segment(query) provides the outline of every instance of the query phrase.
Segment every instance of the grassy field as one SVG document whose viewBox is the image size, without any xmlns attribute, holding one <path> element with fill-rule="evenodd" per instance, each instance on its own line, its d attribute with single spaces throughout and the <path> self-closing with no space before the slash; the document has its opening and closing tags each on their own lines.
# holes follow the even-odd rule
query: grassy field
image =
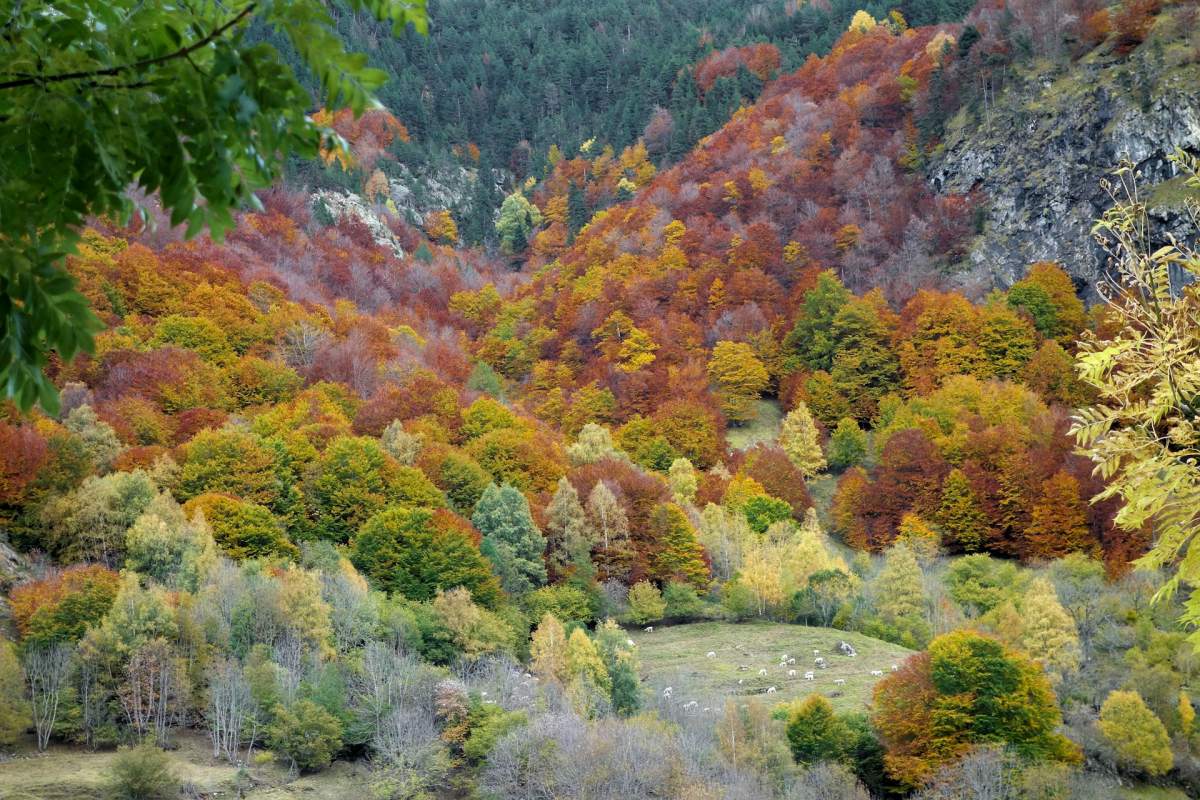
<svg viewBox="0 0 1200 800">
<path fill-rule="evenodd" d="M 46 754 L 32 753 L 32 746 L 21 748 L 15 757 L 0 763 L 0 800 L 99 800 L 105 796 L 106 774 L 115 755 L 113 751 L 90 752 L 82 748 L 52 745 Z M 339 800 L 364 794 L 366 767 L 357 763 L 337 762 L 327 771 L 291 781 L 284 766 L 273 762 L 249 767 L 251 789 L 242 796 L 255 800 Z M 174 737 L 175 749 L 169 751 L 174 772 L 180 780 L 186 797 L 236 797 L 236 768 L 224 761 L 212 759 L 209 740 L 199 733 L 184 731 Z"/>
<path fill-rule="evenodd" d="M 839 711 L 861 710 L 869 700 L 873 685 L 881 678 L 869 674 L 877 669 L 887 674 L 893 664 L 898 664 L 912 652 L 902 647 L 858 634 L 834 629 L 772 623 L 747 623 L 737 624 L 713 622 L 655 628 L 652 634 L 639 630 L 630 634 L 638 646 L 643 676 L 651 690 L 660 693 L 665 686 L 672 686 L 674 701 L 684 703 L 694 700 L 702 707 L 718 708 L 728 696 L 762 695 L 764 699 L 782 702 L 817 692 L 828 696 Z M 836 654 L 833 647 L 843 638 L 858 651 L 854 659 Z M 828 663 L 827 669 L 815 669 L 813 649 L 819 650 Z M 795 666 L 781 668 L 779 659 L 785 654 L 796 659 Z M 805 671 L 814 671 L 813 681 L 804 680 Z M 777 691 L 767 696 L 767 688 L 775 685 Z M 794 678 L 787 675 L 789 669 L 797 670 Z M 839 679 L 846 681 L 841 687 L 834 682 Z M 706 657 L 711 650 L 716 657 Z"/>
<path fill-rule="evenodd" d="M 748 448 L 762 442 L 772 442 L 778 437 L 782 422 L 783 414 L 778 402 L 771 400 L 760 400 L 756 402 L 757 415 L 755 419 L 743 425 L 729 427 L 726 436 L 729 449 L 736 450 Z"/>
</svg>

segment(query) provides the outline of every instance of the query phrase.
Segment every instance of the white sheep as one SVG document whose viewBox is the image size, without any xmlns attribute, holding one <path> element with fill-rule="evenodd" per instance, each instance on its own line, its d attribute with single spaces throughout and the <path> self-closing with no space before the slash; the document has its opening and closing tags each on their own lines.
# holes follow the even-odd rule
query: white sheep
<svg viewBox="0 0 1200 800">
<path fill-rule="evenodd" d="M 871 676 L 877 677 L 881 677 L 884 673 L 880 670 L 873 670 L 870 672 Z"/>
<path fill-rule="evenodd" d="M 698 705 L 697 701 L 692 700 L 694 701 L 690 701 L 683 706 L 684 709 L 687 710 L 695 709 Z"/>
<path fill-rule="evenodd" d="M 634 640 L 630 639 L 627 639 L 627 646 L 633 647 L 635 644 Z"/>
<path fill-rule="evenodd" d="M 786 663 L 789 665 L 795 665 L 796 661 L 797 660 L 793 657 L 789 658 L 788 658 Z"/>
<path fill-rule="evenodd" d="M 763 668 L 759 670 L 758 674 L 761 676 L 766 676 L 768 673 L 767 669 Z"/>
<path fill-rule="evenodd" d="M 673 688 L 670 686 L 666 686 L 663 691 L 663 697 L 669 698 L 672 696 Z"/>
<path fill-rule="evenodd" d="M 653 633 L 654 629 L 654 626 L 648 626 L 644 628 L 644 632 L 649 633 Z"/>
<path fill-rule="evenodd" d="M 771 686 L 766 690 L 768 694 L 775 693 L 776 693 L 777 690 L 775 686 Z"/>
<path fill-rule="evenodd" d="M 804 675 L 804 679 L 810 681 L 814 680 L 816 674 L 812 671 L 806 671 Z"/>
<path fill-rule="evenodd" d="M 892 664 L 891 667 L 891 671 L 894 672 L 898 671 L 898 665 L 896 664 Z"/>
<path fill-rule="evenodd" d="M 834 683 L 838 686 L 844 686 L 845 684 L 845 680 L 843 679 L 835 679 Z"/>
<path fill-rule="evenodd" d="M 789 669 L 787 672 L 788 677 L 795 677 L 797 673 L 798 672 L 794 669 Z"/>
<path fill-rule="evenodd" d="M 711 708 L 709 707 L 705 707 L 701 710 L 705 713 L 709 713 L 711 710 Z"/>
<path fill-rule="evenodd" d="M 815 649 L 812 651 L 814 656 L 816 656 L 820 655 L 821 651 L 819 649 Z"/>
<path fill-rule="evenodd" d="M 744 679 L 739 679 L 738 682 L 738 686 L 743 685 L 744 681 Z"/>
<path fill-rule="evenodd" d="M 713 651 L 708 651 L 706 654 L 706 658 L 711 659 L 715 659 L 717 654 Z"/>
</svg>

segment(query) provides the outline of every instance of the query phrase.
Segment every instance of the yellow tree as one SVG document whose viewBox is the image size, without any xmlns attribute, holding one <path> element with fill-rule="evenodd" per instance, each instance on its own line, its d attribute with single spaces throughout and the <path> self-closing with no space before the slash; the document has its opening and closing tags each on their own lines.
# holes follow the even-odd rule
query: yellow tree
<svg viewBox="0 0 1200 800">
<path fill-rule="evenodd" d="M 530 647 L 531 661 L 531 671 L 543 679 L 562 682 L 567 678 L 566 660 L 567 640 L 564 628 L 558 619 L 553 614 L 546 612 L 532 636 Z"/>
<path fill-rule="evenodd" d="M 807 405 L 801 401 L 785 416 L 779 437 L 779 444 L 792 462 L 805 477 L 812 477 L 825 468 L 826 460 L 820 444 L 819 433 Z"/>
<path fill-rule="evenodd" d="M 1039 577 L 1032 581 L 1022 602 L 1019 646 L 1042 666 L 1053 683 L 1059 683 L 1064 676 L 1078 669 L 1081 657 L 1079 639 L 1074 622 L 1061 604 L 1053 586 L 1047 578 Z"/>
<path fill-rule="evenodd" d="M 710 379 L 716 386 L 721 402 L 722 410 L 731 421 L 740 423 L 753 419 L 756 415 L 755 403 L 769 382 L 769 374 L 750 346 L 743 342 L 721 341 L 715 346 L 707 368 Z"/>
</svg>

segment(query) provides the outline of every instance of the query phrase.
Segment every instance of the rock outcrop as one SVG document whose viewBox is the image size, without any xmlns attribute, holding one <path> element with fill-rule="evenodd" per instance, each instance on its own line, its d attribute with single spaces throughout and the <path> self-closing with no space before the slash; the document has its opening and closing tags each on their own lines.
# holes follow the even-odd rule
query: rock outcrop
<svg viewBox="0 0 1200 800">
<path fill-rule="evenodd" d="M 985 202 L 985 223 L 968 254 L 968 269 L 955 277 L 962 287 L 979 293 L 993 287 L 1005 288 L 1021 278 L 1030 262 L 1050 259 L 1062 263 L 1090 299 L 1096 298 L 1095 287 L 1105 274 L 1106 256 L 1090 235 L 1093 223 L 1112 203 L 1101 183 L 1122 160 L 1130 160 L 1141 174 L 1140 187 L 1149 194 L 1149 208 L 1162 230 L 1185 236 L 1195 235 L 1181 211 L 1186 190 L 1167 157 L 1179 148 L 1200 152 L 1200 70 L 1195 45 L 1171 31 L 1156 31 L 1156 36 L 1128 57 L 1095 52 L 1068 67 L 1017 76 L 984 114 L 961 112 L 948 128 L 944 150 L 933 159 L 927 174 L 936 189 L 951 192 L 980 191 Z"/>
</svg>

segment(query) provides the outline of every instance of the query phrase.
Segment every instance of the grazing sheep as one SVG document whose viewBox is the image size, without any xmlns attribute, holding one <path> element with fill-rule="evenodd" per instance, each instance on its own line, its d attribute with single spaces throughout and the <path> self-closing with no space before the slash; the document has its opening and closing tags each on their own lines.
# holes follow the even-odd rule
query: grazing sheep
<svg viewBox="0 0 1200 800">
<path fill-rule="evenodd" d="M 834 683 L 838 686 L 844 686 L 845 684 L 845 680 L 843 679 L 835 679 Z"/>
<path fill-rule="evenodd" d="M 750 667 L 747 665 L 743 664 L 739 664 L 737 668 L 738 671 L 748 671 Z"/>
<path fill-rule="evenodd" d="M 743 685 L 744 681 L 744 679 L 739 679 L 738 682 L 738 686 Z"/>
<path fill-rule="evenodd" d="M 682 707 L 686 710 L 695 709 L 698 705 L 697 701 L 692 700 L 687 703 Z"/>
<path fill-rule="evenodd" d="M 891 671 L 894 672 L 898 671 L 898 665 L 896 664 L 892 664 L 891 667 Z"/>
<path fill-rule="evenodd" d="M 797 660 L 793 657 L 789 657 L 791 658 L 788 658 L 786 663 L 789 665 L 795 665 L 796 661 Z"/>
<path fill-rule="evenodd" d="M 814 656 L 819 656 L 821 652 L 819 649 L 815 649 L 812 651 Z"/>
<path fill-rule="evenodd" d="M 777 691 L 775 686 L 771 686 L 766 690 L 768 694 L 775 693 Z"/>
<path fill-rule="evenodd" d="M 627 645 L 631 647 L 635 646 L 635 642 L 631 639 L 627 639 Z"/>
<path fill-rule="evenodd" d="M 670 686 L 666 686 L 663 691 L 663 697 L 669 698 L 672 696 L 673 688 Z"/>
<path fill-rule="evenodd" d="M 880 670 L 873 670 L 870 672 L 871 676 L 877 677 L 881 677 L 884 673 Z"/>
<path fill-rule="evenodd" d="M 781 657 L 781 663 L 788 661 L 789 655 L 785 653 Z"/>
<path fill-rule="evenodd" d="M 644 632 L 649 633 L 653 633 L 654 629 L 654 626 L 648 626 L 644 628 Z"/>
<path fill-rule="evenodd" d="M 814 661 L 814 665 L 819 668 L 823 669 L 827 667 L 827 661 L 822 657 L 817 657 Z"/>
<path fill-rule="evenodd" d="M 804 675 L 804 679 L 810 681 L 814 680 L 816 674 L 812 671 L 807 671 Z"/>
<path fill-rule="evenodd" d="M 794 669 L 789 669 L 787 673 L 788 677 L 795 677 L 797 673 L 798 672 Z"/>
<path fill-rule="evenodd" d="M 766 676 L 768 673 L 767 669 L 763 668 L 759 670 L 758 674 L 761 676 Z"/>
<path fill-rule="evenodd" d="M 709 707 L 705 707 L 701 710 L 705 713 L 709 713 L 711 710 L 711 708 Z"/>
<path fill-rule="evenodd" d="M 711 659 L 715 659 L 717 654 L 713 651 L 708 651 L 706 654 L 706 658 Z"/>
<path fill-rule="evenodd" d="M 528 679 L 532 677 L 531 673 L 527 672 L 526 671 L 523 675 L 524 679 Z"/>
</svg>

